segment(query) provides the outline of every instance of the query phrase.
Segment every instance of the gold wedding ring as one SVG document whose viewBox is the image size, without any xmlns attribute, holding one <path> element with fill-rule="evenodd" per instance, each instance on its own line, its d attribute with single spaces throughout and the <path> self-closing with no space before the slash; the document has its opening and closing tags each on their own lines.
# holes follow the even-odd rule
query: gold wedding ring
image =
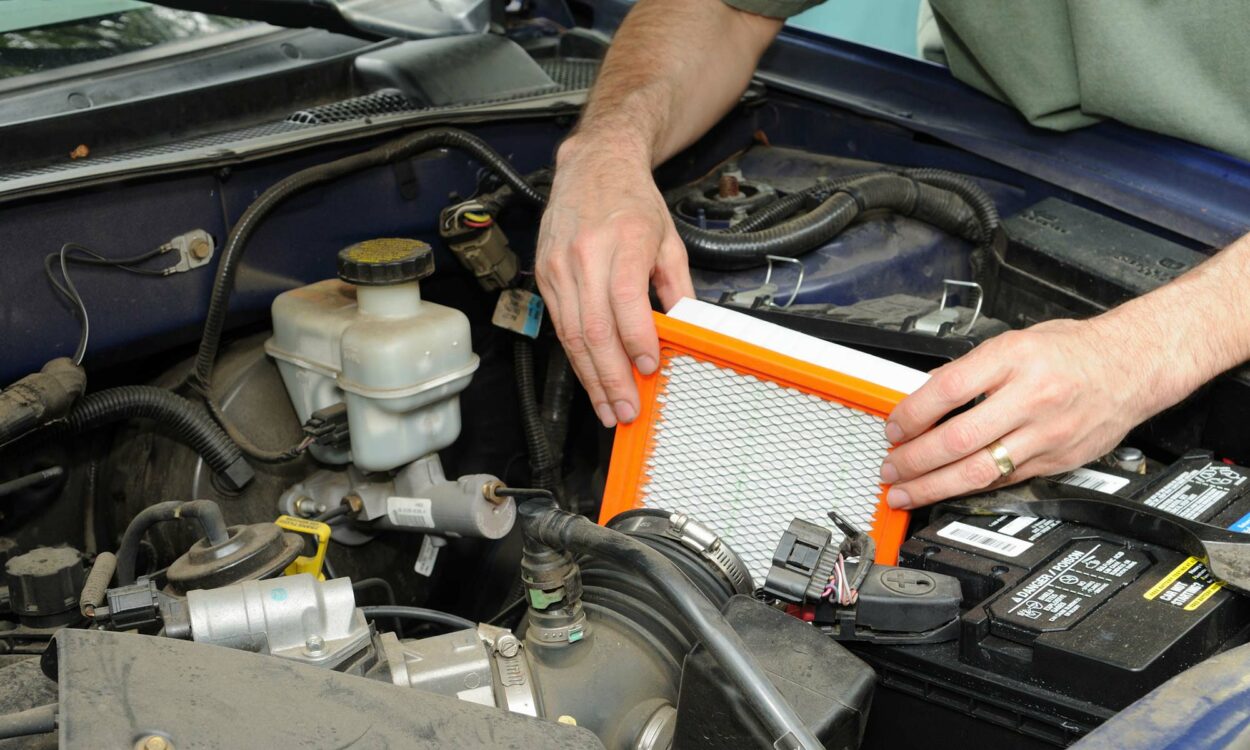
<svg viewBox="0 0 1250 750">
<path fill-rule="evenodd" d="M 1006 477 L 1010 475 L 1015 471 L 1016 467 L 1007 450 L 1003 444 L 999 441 L 994 441 L 985 448 L 993 459 L 1002 477 Z"/>
</svg>

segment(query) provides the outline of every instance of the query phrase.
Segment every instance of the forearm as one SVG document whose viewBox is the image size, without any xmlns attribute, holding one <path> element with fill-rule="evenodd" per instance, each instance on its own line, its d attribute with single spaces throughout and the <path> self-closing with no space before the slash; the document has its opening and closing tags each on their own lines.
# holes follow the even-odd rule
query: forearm
<svg viewBox="0 0 1250 750">
<path fill-rule="evenodd" d="M 617 31 L 577 130 L 561 151 L 584 145 L 589 148 L 614 150 L 617 156 L 637 160 L 650 169 L 694 141 L 726 113 L 744 90 L 762 53 L 781 27 L 781 21 L 736 10 L 719 0 L 640 0 Z"/>
<path fill-rule="evenodd" d="M 1112 352 L 1123 351 L 1126 377 L 1145 384 L 1142 409 L 1149 415 L 1174 405 L 1215 376 L 1250 359 L 1250 295 L 1244 290 L 1250 278 L 1250 235 L 1245 236 L 1190 272 L 1146 295 L 1126 303 L 1092 320 L 1095 326 L 1108 341 Z"/>
</svg>

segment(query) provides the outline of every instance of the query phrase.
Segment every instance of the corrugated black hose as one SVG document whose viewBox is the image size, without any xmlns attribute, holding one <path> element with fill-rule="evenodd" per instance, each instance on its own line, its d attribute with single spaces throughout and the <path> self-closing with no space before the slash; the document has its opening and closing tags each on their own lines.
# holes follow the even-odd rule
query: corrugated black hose
<svg viewBox="0 0 1250 750">
<path fill-rule="evenodd" d="M 78 433 L 126 419 L 150 419 L 164 426 L 180 441 L 194 449 L 215 472 L 233 489 L 241 489 L 253 479 L 254 471 L 244 458 L 240 449 L 220 427 L 196 404 L 163 388 L 144 385 L 133 385 L 107 389 L 86 395 L 77 402 L 64 420 L 51 426 L 48 432 L 66 431 Z"/>
<path fill-rule="evenodd" d="M 812 210 L 782 224 L 754 231 L 735 233 L 700 229 L 680 220 L 676 222 L 677 231 L 686 246 L 691 265 L 714 270 L 742 270 L 765 265 L 767 255 L 794 257 L 805 253 L 831 239 L 864 213 L 882 209 L 918 218 L 959 236 L 980 243 L 986 235 L 974 210 L 959 196 L 916 179 L 891 173 L 881 173 L 857 178 L 835 187 L 831 195 Z"/>
</svg>

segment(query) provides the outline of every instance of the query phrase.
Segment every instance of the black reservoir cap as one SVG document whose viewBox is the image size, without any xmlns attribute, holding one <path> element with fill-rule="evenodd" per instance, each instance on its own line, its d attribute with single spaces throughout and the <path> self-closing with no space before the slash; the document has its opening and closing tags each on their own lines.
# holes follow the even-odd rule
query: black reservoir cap
<svg viewBox="0 0 1250 750">
<path fill-rule="evenodd" d="M 401 238 L 380 238 L 357 243 L 341 250 L 337 257 L 338 276 L 348 283 L 367 286 L 381 286 L 415 282 L 432 274 L 434 270 L 434 261 L 432 249 L 427 243 L 417 240 Z"/>
</svg>

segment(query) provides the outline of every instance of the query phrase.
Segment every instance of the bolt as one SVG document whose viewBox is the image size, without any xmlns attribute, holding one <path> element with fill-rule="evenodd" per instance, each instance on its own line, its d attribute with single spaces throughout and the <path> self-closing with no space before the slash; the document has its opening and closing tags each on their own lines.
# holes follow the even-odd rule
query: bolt
<svg viewBox="0 0 1250 750">
<path fill-rule="evenodd" d="M 505 658 L 511 658 L 517 655 L 521 645 L 519 640 L 512 633 L 505 633 L 496 638 L 494 644 L 496 651 Z"/>
<path fill-rule="evenodd" d="M 557 718 L 557 722 L 563 724 L 573 726 L 577 726 L 577 721 L 574 716 L 568 715 L 562 715 Z"/>
<path fill-rule="evenodd" d="M 296 513 L 302 517 L 308 518 L 318 514 L 320 511 L 318 510 L 319 506 L 314 499 L 306 496 L 302 496 L 295 501 L 294 506 Z"/>
<path fill-rule="evenodd" d="M 308 637 L 306 640 L 306 649 L 310 654 L 315 655 L 321 653 L 324 649 L 325 645 L 324 638 L 314 635 Z"/>
<path fill-rule="evenodd" d="M 740 184 L 738 178 L 730 174 L 721 174 L 718 186 L 718 197 L 723 199 L 734 198 L 740 196 Z"/>
<path fill-rule="evenodd" d="M 203 260 L 207 258 L 211 255 L 212 250 L 207 240 L 203 238 L 199 238 L 192 242 L 190 249 L 191 256 L 197 260 Z"/>
<path fill-rule="evenodd" d="M 174 750 L 173 745 L 164 737 L 157 735 L 150 735 L 139 740 L 135 746 L 136 750 Z"/>
<path fill-rule="evenodd" d="M 351 515 L 358 515 L 363 509 L 364 502 L 358 493 L 350 493 L 342 498 L 342 503 L 348 506 Z"/>
</svg>

